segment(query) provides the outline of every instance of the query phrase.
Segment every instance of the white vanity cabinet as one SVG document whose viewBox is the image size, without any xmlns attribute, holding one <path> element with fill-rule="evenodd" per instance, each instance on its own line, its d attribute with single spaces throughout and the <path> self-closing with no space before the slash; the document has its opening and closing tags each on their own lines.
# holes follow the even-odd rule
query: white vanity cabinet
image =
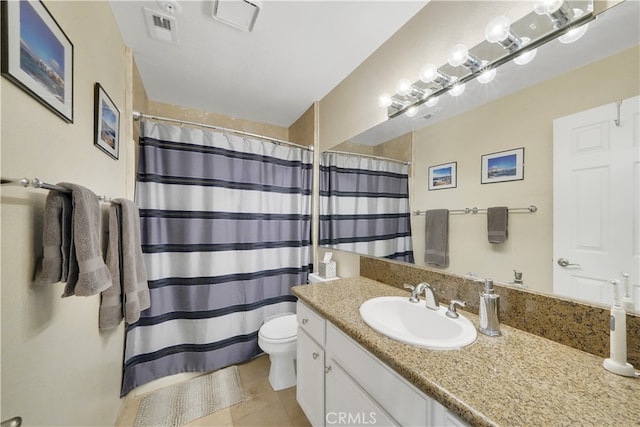
<svg viewBox="0 0 640 427">
<path fill-rule="evenodd" d="M 434 399 L 427 396 L 329 322 L 313 311 L 302 302 L 298 301 L 298 323 L 297 400 L 313 426 L 348 425 L 448 426 L 461 427 L 467 425 Z"/>
<path fill-rule="evenodd" d="M 325 383 L 324 379 L 325 373 L 325 353 L 324 349 L 325 339 L 325 320 L 299 301 L 297 307 L 297 353 L 296 357 L 297 377 L 296 398 L 312 426 L 325 426 Z"/>
</svg>

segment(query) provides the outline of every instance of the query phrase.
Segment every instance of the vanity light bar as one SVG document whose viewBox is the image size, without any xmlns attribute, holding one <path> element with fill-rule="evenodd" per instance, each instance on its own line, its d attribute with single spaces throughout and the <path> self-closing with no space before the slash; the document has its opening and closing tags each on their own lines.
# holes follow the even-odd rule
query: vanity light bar
<svg viewBox="0 0 640 427">
<path fill-rule="evenodd" d="M 484 62 L 482 67 L 465 75 L 455 81 L 456 84 L 462 85 L 478 77 L 487 71 L 496 69 L 506 63 L 528 52 L 532 52 L 539 47 L 557 38 L 559 38 L 569 32 L 595 19 L 594 13 L 590 11 L 579 16 L 574 15 L 575 19 L 569 22 L 564 26 L 557 28 L 549 33 L 529 42 L 517 49 L 511 50 L 507 50 L 507 54 L 495 60 Z M 410 107 L 418 107 L 428 102 L 430 99 L 438 97 L 448 92 L 452 89 L 453 85 L 446 85 L 438 89 L 436 89 L 427 96 L 421 99 L 417 99 L 412 103 L 405 103 L 402 108 L 397 104 L 387 107 L 387 114 L 389 119 L 399 116 L 407 112 Z M 413 84 L 419 86 L 419 82 L 424 82 L 424 80 L 418 80 Z"/>
</svg>

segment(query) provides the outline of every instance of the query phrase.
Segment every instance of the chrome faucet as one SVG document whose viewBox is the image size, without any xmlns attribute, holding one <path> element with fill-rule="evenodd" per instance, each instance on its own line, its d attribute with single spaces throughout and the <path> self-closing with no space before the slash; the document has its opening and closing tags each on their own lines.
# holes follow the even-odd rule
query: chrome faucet
<svg viewBox="0 0 640 427">
<path fill-rule="evenodd" d="M 433 289 L 430 284 L 425 282 L 421 282 L 423 283 L 418 284 L 416 288 L 416 293 L 419 294 L 423 291 L 425 296 L 426 307 L 432 310 L 438 310 L 439 308 Z"/>
<path fill-rule="evenodd" d="M 419 298 L 418 298 L 420 290 L 413 286 L 408 284 L 404 284 L 404 288 L 410 290 L 411 292 L 411 296 L 409 297 L 409 301 L 413 303 L 417 303 L 419 302 Z"/>
<path fill-rule="evenodd" d="M 409 301 L 415 303 L 419 302 L 419 296 L 423 291 L 425 296 L 426 307 L 433 310 L 438 310 L 439 308 L 438 304 L 436 300 L 434 292 L 431 286 L 427 282 L 422 282 L 415 286 L 405 284 L 404 288 L 411 290 L 412 294 L 409 298 Z"/>
</svg>

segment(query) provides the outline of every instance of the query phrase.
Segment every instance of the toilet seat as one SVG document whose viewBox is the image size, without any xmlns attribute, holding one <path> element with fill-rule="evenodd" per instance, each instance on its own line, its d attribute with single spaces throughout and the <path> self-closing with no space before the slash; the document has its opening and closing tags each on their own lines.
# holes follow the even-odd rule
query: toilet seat
<svg viewBox="0 0 640 427">
<path fill-rule="evenodd" d="M 264 323 L 259 330 L 259 337 L 265 341 L 271 343 L 285 343 L 295 341 L 297 337 L 297 319 L 295 314 L 290 314 L 288 315 L 280 316 L 272 319 Z"/>
</svg>

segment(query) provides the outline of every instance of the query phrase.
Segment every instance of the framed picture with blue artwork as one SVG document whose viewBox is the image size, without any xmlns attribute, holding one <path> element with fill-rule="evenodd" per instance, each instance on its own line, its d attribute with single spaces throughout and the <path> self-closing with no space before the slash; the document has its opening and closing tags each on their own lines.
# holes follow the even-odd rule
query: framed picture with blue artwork
<svg viewBox="0 0 640 427">
<path fill-rule="evenodd" d="M 428 178 L 428 190 L 436 190 L 452 188 L 456 188 L 457 184 L 457 162 L 447 163 L 429 167 Z"/>
<path fill-rule="evenodd" d="M 2 75 L 15 84 L 28 94 L 69 123 L 73 123 L 73 45 L 42 2 L 30 1 L 2 1 L 0 5 L 2 12 L 2 45 L 1 68 Z"/>
<path fill-rule="evenodd" d="M 95 83 L 94 90 L 94 145 L 115 159 L 119 159 L 119 137 L 120 115 L 119 111 L 114 103 L 99 83 Z"/>
<path fill-rule="evenodd" d="M 482 155 L 481 159 L 481 184 L 520 180 L 524 180 L 524 147 L 505 151 Z"/>
</svg>

